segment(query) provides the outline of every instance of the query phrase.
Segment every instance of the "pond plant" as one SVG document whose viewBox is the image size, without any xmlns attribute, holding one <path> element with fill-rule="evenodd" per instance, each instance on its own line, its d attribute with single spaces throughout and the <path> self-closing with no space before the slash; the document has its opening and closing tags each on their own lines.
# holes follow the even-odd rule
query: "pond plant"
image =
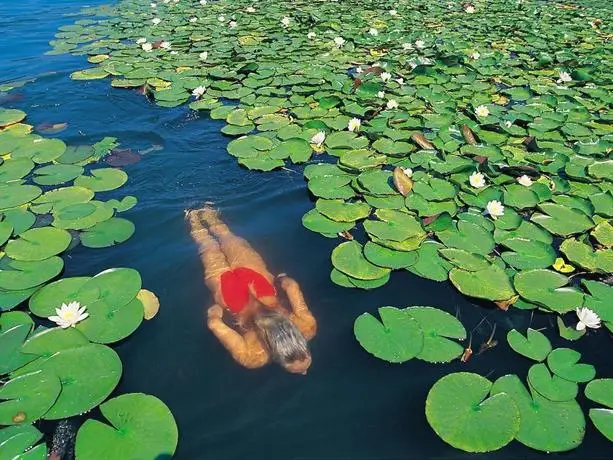
<svg viewBox="0 0 613 460">
<path fill-rule="evenodd" d="M 221 132 L 230 137 L 227 152 L 248 169 L 263 171 L 307 163 L 302 171 L 315 206 L 302 217 L 304 227 L 340 242 L 331 255 L 331 281 L 347 288 L 374 289 L 387 283 L 393 271 L 404 270 L 439 283 L 449 281 L 464 295 L 500 309 L 534 310 L 555 315 L 562 338 L 579 340 L 588 329 L 613 329 L 613 159 L 613 77 L 613 7 L 605 0 L 543 2 L 535 0 L 471 2 L 425 1 L 269 1 L 123 0 L 112 6 L 84 9 L 85 18 L 59 29 L 50 54 L 70 53 L 86 56 L 92 66 L 71 74 L 76 81 L 109 78 L 112 87 L 138 89 L 154 103 L 167 108 L 189 103 L 189 108 L 226 122 Z M 590 409 L 591 422 L 609 439 L 613 438 L 611 379 L 595 379 L 594 367 L 578 363 L 580 355 L 567 347 L 553 350 L 547 336 L 529 329 L 526 336 L 511 330 L 507 340 L 515 351 L 537 362 L 527 374 L 528 387 L 514 374 L 492 381 L 472 373 L 456 373 L 443 377 L 431 390 L 426 403 L 427 420 L 444 442 L 470 452 L 496 451 L 514 439 L 534 449 L 551 452 L 575 449 L 582 441 L 586 422 L 576 400 L 579 384 L 586 383 L 585 396 L 604 407 Z M 64 280 L 39 288 L 62 270 L 58 254 L 70 244 L 65 231 L 80 232 L 83 245 L 99 247 L 128 239 L 133 228 L 113 214 L 134 203 L 97 204 L 92 195 L 121 186 L 126 177 L 111 167 L 84 174 L 82 162 L 95 157 L 89 146 L 55 154 L 37 152 L 4 174 L 13 184 L 0 188 L 0 204 L 55 215 L 49 231 L 6 246 L 7 272 L 0 271 L 0 288 L 19 291 L 8 298 L 17 306 L 35 292 L 30 301 L 30 312 L 41 317 L 54 314 L 42 300 L 92 302 L 89 288 L 109 276 L 105 272 L 90 279 Z M 368 313 L 355 320 L 355 338 L 372 355 L 397 364 L 415 358 L 437 363 L 465 357 L 466 330 L 455 317 L 432 307 L 379 308 L 381 322 Z M 122 321 L 110 328 L 96 322 L 95 313 L 74 328 L 97 348 L 126 336 L 136 327 L 136 274 L 129 296 L 108 301 L 122 304 Z M 34 171 L 33 184 L 56 185 L 74 181 L 68 192 L 46 192 L 23 181 L 37 164 L 53 162 Z M 3 126 L 20 122 L 24 115 L 10 110 L 0 113 Z M 39 238 L 54 241 L 44 253 L 30 247 Z M 7 240 L 13 233 L 13 223 L 3 210 Z M 104 404 L 113 423 L 114 400 Z M 562 316 L 577 313 L 570 327 Z M 27 136 L 17 123 L 14 133 Z"/>
</svg>

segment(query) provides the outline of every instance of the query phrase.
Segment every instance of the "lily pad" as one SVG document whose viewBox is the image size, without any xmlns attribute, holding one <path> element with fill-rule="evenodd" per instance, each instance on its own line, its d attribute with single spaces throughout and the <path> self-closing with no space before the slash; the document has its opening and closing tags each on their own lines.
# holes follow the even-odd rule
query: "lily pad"
<svg viewBox="0 0 613 460">
<path fill-rule="evenodd" d="M 549 340 L 545 335 L 538 331 L 530 328 L 528 328 L 525 336 L 515 329 L 510 330 L 507 335 L 507 340 L 511 348 L 516 352 L 532 360 L 540 362 L 544 361 L 552 350 L 551 344 Z"/>
<path fill-rule="evenodd" d="M 574 382 L 588 382 L 594 379 L 596 372 L 594 366 L 587 364 L 577 364 L 581 357 L 580 353 L 568 348 L 560 348 L 552 351 L 547 358 L 547 363 L 552 372 L 562 378 Z"/>
<path fill-rule="evenodd" d="M 64 263 L 61 258 L 55 256 L 44 260 L 38 261 L 30 261 L 8 260 L 4 266 L 0 269 L 0 288 L 7 290 L 25 290 L 42 284 L 50 280 L 59 274 L 63 270 Z"/>
<path fill-rule="evenodd" d="M 7 382 L 0 390 L 0 400 L 6 400 L 0 403 L 0 424 L 5 425 L 31 423 L 43 417 L 56 401 L 61 391 L 62 386 L 58 377 L 48 370 L 22 375 Z"/>
<path fill-rule="evenodd" d="M 381 278 L 389 273 L 389 269 L 380 267 L 371 263 L 364 257 L 361 245 L 355 241 L 350 241 L 342 243 L 333 250 L 332 255 L 332 262 L 334 267 L 338 270 L 354 278 L 365 280 L 373 280 Z"/>
<path fill-rule="evenodd" d="M 566 380 L 556 375 L 551 375 L 545 364 L 536 364 L 530 367 L 528 374 L 528 381 L 531 387 L 541 395 L 552 401 L 559 402 L 574 400 L 578 393 L 578 387 L 577 383 Z"/>
<path fill-rule="evenodd" d="M 500 266 L 491 264 L 487 268 L 474 271 L 465 270 L 455 267 L 449 273 L 449 279 L 458 290 L 467 296 L 496 301 L 506 300 L 510 299 L 515 295 L 515 291 L 507 274 Z"/>
<path fill-rule="evenodd" d="M 514 286 L 518 293 L 525 299 L 531 302 L 536 303 L 561 314 L 572 311 L 577 307 L 583 304 L 583 293 L 577 289 L 567 286 L 568 282 L 568 277 L 550 270 L 540 269 L 534 270 L 526 270 L 518 273 L 514 278 Z"/>
<path fill-rule="evenodd" d="M 408 315 L 417 321 L 420 326 L 424 336 L 423 347 L 416 357 L 422 360 L 433 363 L 449 362 L 457 358 L 462 354 L 464 347 L 450 339 L 464 340 L 466 337 L 466 331 L 462 324 L 457 318 L 442 310 L 431 307 L 409 307 L 405 311 Z"/>
<path fill-rule="evenodd" d="M 133 234 L 135 230 L 134 224 L 129 220 L 121 218 L 112 218 L 106 221 L 101 222 L 87 229 L 81 233 L 80 238 L 82 244 L 87 247 L 94 248 L 100 248 L 107 247 L 122 243 L 128 240 Z"/>
<path fill-rule="evenodd" d="M 16 239 L 9 242 L 6 246 L 5 251 L 8 256 L 15 260 L 26 261 L 42 261 L 60 253 L 67 249 L 73 239 L 67 231 L 50 227 L 43 227 L 28 230 L 23 233 Z"/>
<path fill-rule="evenodd" d="M 85 175 L 77 177 L 74 182 L 75 186 L 87 188 L 95 192 L 99 192 L 115 190 L 125 184 L 128 178 L 127 174 L 123 170 L 112 168 L 104 168 L 91 171 L 91 176 L 87 176 Z"/>
</svg>

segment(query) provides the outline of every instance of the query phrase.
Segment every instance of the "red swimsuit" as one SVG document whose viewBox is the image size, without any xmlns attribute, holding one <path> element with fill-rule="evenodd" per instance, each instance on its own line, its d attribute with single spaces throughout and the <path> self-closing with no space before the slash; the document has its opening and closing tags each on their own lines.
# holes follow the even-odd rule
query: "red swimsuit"
<svg viewBox="0 0 613 460">
<path fill-rule="evenodd" d="M 245 267 L 239 267 L 224 272 L 221 276 L 221 291 L 224 303 L 228 309 L 235 313 L 239 313 L 247 306 L 249 299 L 249 286 L 252 285 L 256 295 L 258 298 L 277 295 L 274 287 L 265 277 L 253 270 Z"/>
</svg>

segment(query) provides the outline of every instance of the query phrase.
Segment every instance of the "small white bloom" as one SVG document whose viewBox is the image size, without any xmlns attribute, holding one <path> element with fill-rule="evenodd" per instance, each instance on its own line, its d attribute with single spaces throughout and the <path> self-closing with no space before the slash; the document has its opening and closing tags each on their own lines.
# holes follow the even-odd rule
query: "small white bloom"
<svg viewBox="0 0 613 460">
<path fill-rule="evenodd" d="M 79 322 L 87 318 L 89 315 L 86 311 L 86 306 L 81 306 L 79 302 L 74 301 L 67 304 L 63 304 L 58 308 L 55 309 L 57 315 L 49 317 L 49 320 L 54 322 L 64 329 L 70 327 L 74 327 Z"/>
<path fill-rule="evenodd" d="M 488 202 L 486 207 L 487 211 L 488 214 L 494 219 L 496 219 L 501 216 L 504 215 L 504 207 L 500 201 L 496 200 L 493 200 Z"/>
<path fill-rule="evenodd" d="M 586 329 L 586 327 L 596 329 L 601 327 L 601 320 L 599 316 L 595 312 L 588 308 L 577 308 L 576 313 L 579 320 L 578 324 L 576 326 L 576 330 L 580 331 Z"/>
<path fill-rule="evenodd" d="M 162 41 L 160 44 L 160 48 L 167 50 L 169 50 L 171 47 L 171 43 L 167 41 Z"/>
<path fill-rule="evenodd" d="M 398 83 L 398 84 L 402 86 L 404 83 L 404 79 L 402 78 L 398 78 L 394 80 Z"/>
<path fill-rule="evenodd" d="M 485 117 L 489 116 L 490 113 L 488 108 L 484 105 L 480 105 L 482 106 L 478 106 L 475 110 L 476 115 L 477 115 L 480 117 Z"/>
<path fill-rule="evenodd" d="M 377 97 L 380 98 L 385 98 L 385 93 L 384 91 L 380 91 L 377 93 Z"/>
<path fill-rule="evenodd" d="M 523 175 L 518 178 L 517 177 L 517 182 L 521 185 L 527 187 L 531 186 L 533 182 L 531 178 L 530 177 L 526 175 Z"/>
<path fill-rule="evenodd" d="M 573 81 L 571 76 L 568 72 L 562 71 L 559 75 L 559 80 L 558 78 L 557 83 L 565 83 Z"/>
<path fill-rule="evenodd" d="M 150 43 L 143 43 L 141 46 L 144 51 L 147 52 L 151 52 L 153 48 L 152 44 Z"/>
<path fill-rule="evenodd" d="M 399 106 L 398 102 L 396 100 L 392 99 L 387 102 L 386 107 L 389 110 L 393 110 L 398 108 Z"/>
<path fill-rule="evenodd" d="M 194 23 L 197 22 L 198 18 L 196 17 L 191 17 L 189 20 L 190 23 Z"/>
<path fill-rule="evenodd" d="M 255 13 L 256 11 L 256 10 L 253 6 L 249 6 L 246 10 L 246 12 L 251 13 Z"/>
<path fill-rule="evenodd" d="M 401 168 L 403 172 L 406 177 L 411 178 L 413 175 L 413 170 L 410 168 Z"/>
<path fill-rule="evenodd" d="M 177 55 L 178 53 L 178 52 L 174 50 L 169 52 L 171 53 L 169 54 L 173 55 Z"/>
<path fill-rule="evenodd" d="M 311 40 L 316 37 L 316 33 L 314 32 L 309 32 L 307 35 L 307 37 L 310 41 Z"/>
<path fill-rule="evenodd" d="M 289 27 L 291 19 L 289 19 L 291 18 L 286 16 L 282 18 L 281 22 L 284 27 Z"/>
<path fill-rule="evenodd" d="M 340 37 L 336 37 L 335 39 L 334 37 L 334 42 L 337 47 L 338 48 L 342 48 L 343 46 L 346 42 L 344 38 Z"/>
<path fill-rule="evenodd" d="M 206 87 L 204 86 L 198 86 L 200 87 L 196 87 L 192 92 L 192 95 L 197 99 L 203 96 L 206 91 Z"/>
<path fill-rule="evenodd" d="M 352 132 L 358 132 L 360 128 L 361 124 L 361 120 L 357 118 L 353 118 L 349 120 L 348 125 L 348 130 Z"/>
<path fill-rule="evenodd" d="M 415 47 L 419 49 L 423 49 L 425 46 L 425 42 L 422 40 L 416 40 L 415 43 Z"/>
<path fill-rule="evenodd" d="M 426 57 L 421 56 L 420 55 L 419 60 L 422 65 L 431 65 L 432 63 L 431 59 L 430 59 Z"/>
<path fill-rule="evenodd" d="M 471 5 L 470 5 L 466 7 L 465 12 L 471 14 L 475 13 L 475 7 Z"/>
<path fill-rule="evenodd" d="M 169 0 L 164 0 L 163 3 L 165 4 L 167 4 L 171 1 Z"/>
<path fill-rule="evenodd" d="M 397 16 L 398 12 L 397 14 L 397 10 L 393 9 L 389 11 L 389 14 L 392 16 Z"/>
<path fill-rule="evenodd" d="M 229 24 L 228 24 L 230 28 L 233 28 L 237 27 L 237 22 L 235 21 L 230 21 Z"/>
<path fill-rule="evenodd" d="M 321 131 L 320 131 L 312 137 L 310 143 L 315 145 L 319 147 L 324 143 L 326 136 L 325 132 Z"/>
<path fill-rule="evenodd" d="M 145 38 L 140 38 L 135 42 L 140 45 L 147 42 L 147 39 Z"/>
<path fill-rule="evenodd" d="M 204 51 L 199 54 L 199 59 L 203 61 L 206 61 L 208 57 L 208 52 Z"/>
<path fill-rule="evenodd" d="M 207 4 L 207 0 L 200 0 L 199 4 L 200 2 L 200 6 L 201 5 L 203 6 Z"/>
<path fill-rule="evenodd" d="M 225 22 L 225 16 L 221 15 L 219 15 L 218 18 L 217 18 L 219 22 Z"/>
<path fill-rule="evenodd" d="M 405 50 L 411 50 L 413 49 L 413 45 L 410 43 L 403 43 L 402 47 L 404 51 Z"/>
<path fill-rule="evenodd" d="M 378 30 L 375 28 L 370 28 L 369 33 L 369 34 L 373 36 L 377 36 L 378 34 Z"/>
<path fill-rule="evenodd" d="M 157 6 L 157 4 L 156 3 L 152 3 L 150 4 L 151 8 L 156 8 Z"/>
<path fill-rule="evenodd" d="M 382 81 L 384 82 L 388 82 L 391 78 L 392 77 L 391 73 L 387 72 L 382 72 L 380 76 Z"/>
<path fill-rule="evenodd" d="M 474 52 L 469 55 L 470 60 L 471 59 L 474 60 L 478 60 L 480 57 L 480 53 L 476 52 Z"/>
<path fill-rule="evenodd" d="M 504 122 L 504 126 L 507 128 L 510 128 L 513 124 L 513 122 L 509 120 L 508 120 Z"/>
<path fill-rule="evenodd" d="M 359 66 L 355 68 L 356 73 L 361 74 L 359 73 L 363 73 L 363 69 Z"/>
<path fill-rule="evenodd" d="M 153 25 L 157 25 L 161 23 L 161 19 L 156 17 L 157 18 L 152 19 L 152 21 Z"/>
<path fill-rule="evenodd" d="M 481 172 L 475 171 L 469 177 L 469 181 L 471 186 L 475 188 L 482 188 L 486 186 L 485 177 Z"/>
</svg>

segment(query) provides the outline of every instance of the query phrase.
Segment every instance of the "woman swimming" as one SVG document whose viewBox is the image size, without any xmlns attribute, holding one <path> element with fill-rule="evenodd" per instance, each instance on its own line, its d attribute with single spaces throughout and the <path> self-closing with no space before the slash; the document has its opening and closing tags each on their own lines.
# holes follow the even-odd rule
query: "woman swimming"
<svg viewBox="0 0 613 460">
<path fill-rule="evenodd" d="M 297 282 L 283 273 L 275 277 L 270 273 L 261 257 L 245 240 L 234 235 L 219 218 L 217 211 L 208 206 L 198 210 L 190 210 L 186 214 L 191 236 L 198 245 L 205 273 L 205 282 L 213 294 L 215 304 L 208 309 L 208 327 L 237 362 L 248 368 L 259 368 L 273 360 L 290 372 L 305 375 L 312 361 L 307 342 L 316 335 L 316 321 L 307 306 Z M 234 329 L 223 321 L 224 309 L 232 315 L 236 324 Z M 284 292 L 287 302 L 281 299 L 275 284 Z M 283 303 L 288 303 L 291 308 L 285 308 Z"/>
</svg>

